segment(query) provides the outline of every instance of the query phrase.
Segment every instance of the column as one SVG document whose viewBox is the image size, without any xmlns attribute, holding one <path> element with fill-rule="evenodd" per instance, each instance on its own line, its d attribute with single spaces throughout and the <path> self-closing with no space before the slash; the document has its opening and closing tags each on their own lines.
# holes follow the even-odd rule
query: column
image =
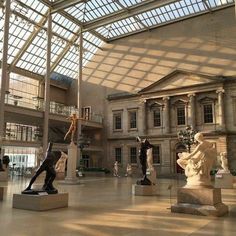
<svg viewBox="0 0 236 236">
<path fill-rule="evenodd" d="M 4 136 L 4 126 L 5 128 L 4 122 L 5 102 L 6 87 L 8 83 L 9 77 L 8 75 L 7 77 L 7 66 L 8 68 L 7 62 L 8 46 L 9 32 L 10 12 L 10 2 L 12 1 L 8 0 L 10 1 L 5 1 L 5 10 L 4 27 L 3 44 L 2 63 L 2 71 L 1 82 L 0 101 L 0 144 L 2 143 L 2 139 Z"/>
<path fill-rule="evenodd" d="M 81 118 L 82 116 L 82 93 L 81 95 L 82 89 L 82 79 L 83 73 L 82 75 L 83 61 L 83 37 L 82 26 L 81 28 L 80 34 L 79 49 L 79 66 L 78 89 L 78 97 L 77 101 L 78 113 L 78 117 Z M 77 128 L 77 141 L 80 137 L 81 133 L 81 121 L 79 118 Z M 79 149 L 78 147 L 77 154 L 78 163 L 80 163 L 81 153 L 80 147 Z"/>
<path fill-rule="evenodd" d="M 218 94 L 218 114 L 219 128 L 221 129 L 225 129 L 225 125 L 224 110 L 224 98 L 223 98 L 224 96 L 223 95 L 225 91 L 223 90 L 225 89 L 220 89 L 215 92 Z"/>
<path fill-rule="evenodd" d="M 192 94 L 188 94 L 189 100 L 189 106 L 190 104 L 189 111 L 189 120 L 188 125 L 191 125 L 193 130 L 195 130 L 196 126 L 196 117 L 195 102 L 195 95 L 194 93 Z"/>
<path fill-rule="evenodd" d="M 163 122 L 162 120 L 164 127 L 164 133 L 166 134 L 170 133 L 170 108 L 169 103 L 170 97 L 169 97 L 165 96 L 167 97 L 163 97 L 164 104 L 163 117 Z"/>
<path fill-rule="evenodd" d="M 45 154 L 47 148 L 48 142 L 48 132 L 49 120 L 50 102 L 50 71 L 51 53 L 51 47 L 52 29 L 52 17 L 50 13 L 48 16 L 47 41 L 47 48 L 46 67 L 45 81 L 44 98 L 44 116 L 43 135 L 43 148 Z"/>
<path fill-rule="evenodd" d="M 146 102 L 147 100 L 146 99 L 142 99 L 141 101 L 140 108 L 142 116 L 141 117 L 141 135 L 144 135 L 145 137 L 147 130 L 147 115 Z"/>
</svg>

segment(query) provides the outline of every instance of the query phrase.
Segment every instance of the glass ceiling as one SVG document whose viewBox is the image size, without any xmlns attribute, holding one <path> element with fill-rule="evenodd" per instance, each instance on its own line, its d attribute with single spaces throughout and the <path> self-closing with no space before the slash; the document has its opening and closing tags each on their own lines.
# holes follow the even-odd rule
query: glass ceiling
<svg viewBox="0 0 236 236">
<path fill-rule="evenodd" d="M 144 31 L 176 21 L 184 19 L 234 5 L 234 0 L 182 0 L 178 1 L 174 0 L 102 0 L 73 0 L 69 1 L 57 0 L 52 1 L 48 0 L 11 0 L 11 11 L 9 35 L 9 44 L 7 61 L 11 69 L 17 67 L 41 75 L 45 74 L 47 39 L 46 41 L 47 19 L 50 9 L 52 12 L 52 23 L 53 33 L 51 49 L 51 67 L 53 71 L 72 78 L 76 78 L 78 73 L 80 31 L 82 26 L 84 39 L 83 48 L 83 66 L 89 62 L 98 49 L 102 49 L 102 44 L 125 36 Z M 4 0 L 0 0 L 0 58 L 2 58 L 3 33 L 4 19 Z"/>
</svg>

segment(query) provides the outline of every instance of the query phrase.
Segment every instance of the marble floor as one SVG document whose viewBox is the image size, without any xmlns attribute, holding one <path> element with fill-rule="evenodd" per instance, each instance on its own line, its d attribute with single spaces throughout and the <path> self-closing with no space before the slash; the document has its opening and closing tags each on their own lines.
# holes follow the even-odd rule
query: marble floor
<svg viewBox="0 0 236 236">
<path fill-rule="evenodd" d="M 135 180 L 131 178 L 94 177 L 92 178 L 84 177 L 79 185 L 63 185 L 56 183 L 56 187 L 62 192 L 69 192 L 69 207 L 65 208 L 41 212 L 37 212 L 17 209 L 12 209 L 12 197 L 13 193 L 18 193 L 27 185 L 27 180 L 23 180 L 19 179 L 5 183 L 1 182 L 0 185 L 5 187 L 4 199 L 0 204 L 0 236 L 59 236 L 63 235 L 74 236 L 153 236 L 185 236 L 189 235 L 194 236 L 231 236 L 236 235 L 236 188 L 230 189 L 222 190 L 222 194 L 223 202 L 229 206 L 230 214 L 219 218 L 172 213 L 170 211 L 170 205 L 176 202 L 176 190 L 178 186 L 183 186 L 185 181 L 174 179 L 159 179 L 159 196 L 132 196 L 131 191 L 131 187 Z M 171 191 L 167 187 L 172 186 Z"/>
</svg>

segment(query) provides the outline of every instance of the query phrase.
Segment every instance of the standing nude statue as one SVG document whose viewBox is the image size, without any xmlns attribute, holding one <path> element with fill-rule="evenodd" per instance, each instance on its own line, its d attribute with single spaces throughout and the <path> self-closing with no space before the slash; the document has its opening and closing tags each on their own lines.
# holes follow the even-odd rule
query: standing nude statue
<svg viewBox="0 0 236 236">
<path fill-rule="evenodd" d="M 78 117 L 76 114 L 77 113 L 73 113 L 72 115 L 67 118 L 67 119 L 71 121 L 71 124 L 69 129 L 66 134 L 64 138 L 65 141 L 67 137 L 70 133 L 71 135 L 71 142 L 73 142 L 75 133 L 77 129 Z"/>
<path fill-rule="evenodd" d="M 230 173 L 228 165 L 228 161 L 227 157 L 226 152 L 221 152 L 220 155 L 221 163 L 221 167 L 222 167 L 224 172 L 226 173 Z"/>
</svg>

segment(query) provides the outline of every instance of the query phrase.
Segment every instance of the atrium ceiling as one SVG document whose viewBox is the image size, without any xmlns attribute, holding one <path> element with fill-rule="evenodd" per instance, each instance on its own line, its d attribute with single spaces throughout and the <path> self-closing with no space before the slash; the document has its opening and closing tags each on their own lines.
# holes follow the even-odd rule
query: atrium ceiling
<svg viewBox="0 0 236 236">
<path fill-rule="evenodd" d="M 76 78 L 78 73 L 80 33 L 83 32 L 83 67 L 89 62 L 98 49 L 102 50 L 103 44 L 137 33 L 150 30 L 171 23 L 224 8 L 235 4 L 234 0 L 138 0 L 53 0 L 11 0 L 11 13 L 10 21 L 8 55 L 7 61 L 9 72 L 19 71 L 31 74 L 34 78 L 39 78 L 45 75 L 47 43 L 47 18 L 48 14 L 52 13 L 52 27 L 53 33 L 51 49 L 51 72 L 55 72 L 64 76 L 72 78 Z M 4 8 L 5 2 L 10 0 L 0 0 L 0 58 L 2 58 L 4 18 Z"/>
</svg>

